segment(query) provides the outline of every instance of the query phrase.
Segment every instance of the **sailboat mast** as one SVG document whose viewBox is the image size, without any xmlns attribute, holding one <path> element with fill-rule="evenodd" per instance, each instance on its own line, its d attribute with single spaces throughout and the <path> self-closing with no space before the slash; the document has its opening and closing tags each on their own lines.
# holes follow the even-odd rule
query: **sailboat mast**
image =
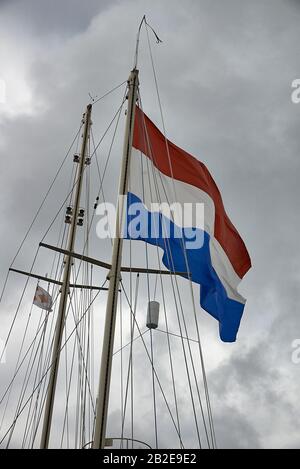
<svg viewBox="0 0 300 469">
<path fill-rule="evenodd" d="M 48 386 L 43 425 L 40 447 L 42 449 L 48 448 L 51 426 L 57 379 L 63 331 L 65 324 L 65 316 L 69 291 L 72 260 L 72 256 L 68 255 L 65 258 L 64 274 L 57 319 L 52 356 L 50 375 Z M 89 104 L 83 117 L 84 123 L 84 127 L 77 179 L 75 196 L 73 206 L 73 214 L 68 237 L 68 252 L 73 252 L 75 243 L 77 227 L 78 212 L 79 212 L 83 177 L 86 159 L 91 119 L 92 104 Z"/>
<path fill-rule="evenodd" d="M 124 141 L 122 165 L 120 177 L 116 224 L 116 230 L 112 254 L 112 266 L 109 275 L 109 287 L 107 303 L 105 324 L 100 373 L 99 388 L 97 403 L 96 414 L 95 432 L 93 444 L 94 449 L 104 448 L 105 444 L 107 418 L 109 399 L 114 339 L 118 297 L 119 283 L 121 279 L 121 264 L 123 240 L 122 236 L 124 208 L 124 197 L 127 193 L 130 162 L 131 156 L 136 102 L 137 98 L 138 80 L 138 71 L 135 67 L 131 73 L 128 82 L 129 91 L 128 94 L 128 106 Z"/>
</svg>

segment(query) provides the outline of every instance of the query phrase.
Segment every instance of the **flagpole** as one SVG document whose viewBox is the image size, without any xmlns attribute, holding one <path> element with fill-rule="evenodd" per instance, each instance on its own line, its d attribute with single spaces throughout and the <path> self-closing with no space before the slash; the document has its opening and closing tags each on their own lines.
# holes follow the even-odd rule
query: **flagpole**
<svg viewBox="0 0 300 469">
<path fill-rule="evenodd" d="M 62 338 L 65 322 L 65 316 L 69 291 L 72 260 L 72 256 L 68 254 L 65 258 L 65 262 L 62 287 L 55 331 L 54 343 L 53 347 L 51 365 L 50 376 L 48 385 L 42 433 L 40 445 L 40 449 L 47 449 L 49 444 L 54 402 L 58 371 Z M 92 105 L 89 104 L 83 117 L 84 126 L 78 172 L 78 177 L 76 183 L 76 189 L 73 207 L 73 217 L 71 223 L 68 240 L 68 252 L 73 253 L 76 235 L 78 211 L 79 211 L 83 176 L 84 172 L 91 120 L 91 115 Z"/>
<path fill-rule="evenodd" d="M 128 106 L 124 140 L 123 155 L 119 186 L 119 193 L 116 222 L 116 231 L 113 245 L 112 260 L 112 264 L 109 276 L 109 287 L 107 303 L 104 336 L 102 350 L 98 397 L 97 401 L 95 431 L 93 443 L 93 449 L 99 449 L 105 446 L 106 429 L 110 387 L 112 362 L 115 328 L 118 299 L 118 291 L 120 279 L 122 251 L 123 244 L 122 235 L 124 208 L 124 197 L 127 193 L 128 187 L 128 180 L 132 146 L 136 102 L 137 98 L 138 80 L 138 71 L 135 67 L 131 73 L 128 82 L 129 91 L 128 94 Z"/>
</svg>

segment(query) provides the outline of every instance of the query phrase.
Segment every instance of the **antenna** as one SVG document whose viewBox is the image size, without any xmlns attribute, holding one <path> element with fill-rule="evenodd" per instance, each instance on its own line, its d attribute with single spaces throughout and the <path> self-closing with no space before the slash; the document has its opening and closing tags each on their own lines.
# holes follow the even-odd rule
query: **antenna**
<svg viewBox="0 0 300 469">
<path fill-rule="evenodd" d="M 144 15 L 140 23 L 138 30 L 136 42 L 136 46 L 134 60 L 134 69 L 136 69 L 138 65 L 138 56 L 139 50 L 140 36 L 143 23 L 145 26 L 150 28 L 154 35 L 156 39 L 156 43 L 158 44 L 163 42 L 159 37 L 151 25 L 147 22 L 146 17 L 146 15 Z"/>
<path fill-rule="evenodd" d="M 94 104 L 96 99 L 98 98 L 98 95 L 92 96 L 93 95 L 89 92 L 88 94 L 90 98 L 92 104 Z"/>
</svg>

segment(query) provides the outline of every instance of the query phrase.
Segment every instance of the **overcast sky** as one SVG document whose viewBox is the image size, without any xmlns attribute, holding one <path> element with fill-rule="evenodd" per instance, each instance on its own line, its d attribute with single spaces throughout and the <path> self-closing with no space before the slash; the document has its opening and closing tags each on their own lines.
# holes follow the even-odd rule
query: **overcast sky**
<svg viewBox="0 0 300 469">
<path fill-rule="evenodd" d="M 241 284 L 240 292 L 248 298 L 237 344 L 220 344 L 216 324 L 202 312 L 204 319 L 204 350 L 208 363 L 209 379 L 219 447 L 250 448 L 300 448 L 299 415 L 300 365 L 292 362 L 292 342 L 300 336 L 299 304 L 300 258 L 297 239 L 299 230 L 300 106 L 291 102 L 291 82 L 300 76 L 299 44 L 300 38 L 300 0 L 187 0 L 141 1 L 64 0 L 53 2 L 45 0 L 0 0 L 0 80 L 6 84 L 6 100 L 0 104 L 1 220 L 1 288 L 11 260 L 76 130 L 90 93 L 100 95 L 127 79 L 132 64 L 137 27 L 144 12 L 163 41 L 158 47 L 152 42 L 168 138 L 207 164 L 220 189 L 228 214 L 244 239 L 254 265 Z M 140 79 L 144 110 L 160 126 L 159 112 L 147 49 L 146 37 L 143 32 L 141 44 Z M 95 133 L 114 112 L 105 104 L 94 112 Z M 112 163 L 110 187 L 116 182 L 119 154 Z M 26 251 L 18 264 L 28 266 Z M 34 232 L 38 243 L 43 228 Z M 114 110 L 121 97 L 120 92 L 114 99 Z"/>
</svg>

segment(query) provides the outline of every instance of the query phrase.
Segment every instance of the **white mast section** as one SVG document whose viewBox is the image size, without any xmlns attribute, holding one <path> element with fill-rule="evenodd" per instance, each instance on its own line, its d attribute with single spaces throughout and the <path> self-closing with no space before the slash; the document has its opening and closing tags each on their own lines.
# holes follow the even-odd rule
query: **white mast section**
<svg viewBox="0 0 300 469">
<path fill-rule="evenodd" d="M 62 338 L 65 322 L 65 316 L 70 284 L 70 278 L 72 262 L 72 255 L 66 255 L 65 262 L 62 287 L 58 312 L 52 356 L 50 375 L 47 391 L 47 395 L 44 418 L 40 447 L 42 449 L 48 448 L 50 435 L 55 395 L 59 363 Z M 85 165 L 91 119 L 92 104 L 89 104 L 83 117 L 84 123 L 84 127 L 78 173 L 78 177 L 76 183 L 76 189 L 73 208 L 73 216 L 70 228 L 68 242 L 68 252 L 72 253 L 74 249 L 76 234 L 78 213 L 80 206 L 80 202 L 83 176 Z"/>
<path fill-rule="evenodd" d="M 94 449 L 104 448 L 105 444 L 106 431 L 110 386 L 113 350 L 118 299 L 118 292 L 120 279 L 122 251 L 123 243 L 122 235 L 124 212 L 124 197 L 127 193 L 129 172 L 132 146 L 135 111 L 137 97 L 138 81 L 138 71 L 135 67 L 131 73 L 128 82 L 129 91 L 128 94 L 128 106 L 124 141 L 122 165 L 119 186 L 119 194 L 117 210 L 116 229 L 112 255 L 112 266 L 109 275 L 109 289 L 107 302 L 104 335 L 102 351 L 98 397 L 97 402 L 95 432 L 93 444 Z"/>
</svg>

